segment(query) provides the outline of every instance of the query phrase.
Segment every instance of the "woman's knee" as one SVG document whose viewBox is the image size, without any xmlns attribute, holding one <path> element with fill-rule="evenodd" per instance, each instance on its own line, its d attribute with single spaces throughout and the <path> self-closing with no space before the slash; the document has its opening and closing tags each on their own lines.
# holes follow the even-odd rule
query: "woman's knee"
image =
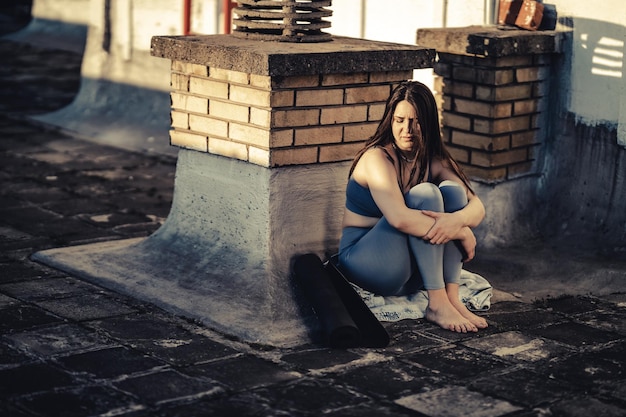
<svg viewBox="0 0 626 417">
<path fill-rule="evenodd" d="M 449 180 L 444 180 L 438 185 L 443 199 L 445 212 L 454 212 L 461 209 L 467 205 L 468 203 L 467 193 L 464 187 L 456 182 Z"/>
<path fill-rule="evenodd" d="M 444 201 L 440 189 L 432 183 L 424 182 L 413 187 L 405 194 L 405 201 L 408 207 L 415 209 L 436 211 L 441 212 L 444 210 Z"/>
</svg>

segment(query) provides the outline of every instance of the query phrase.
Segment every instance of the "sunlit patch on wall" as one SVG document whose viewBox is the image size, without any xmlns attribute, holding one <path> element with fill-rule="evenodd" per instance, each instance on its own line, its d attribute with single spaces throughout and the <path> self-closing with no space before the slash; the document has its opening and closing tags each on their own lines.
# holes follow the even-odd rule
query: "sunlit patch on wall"
<svg viewBox="0 0 626 417">
<path fill-rule="evenodd" d="M 621 78 L 623 74 L 624 44 L 623 40 L 613 38 L 605 36 L 600 37 L 595 45 L 590 45 L 588 34 L 581 34 L 581 47 L 588 50 L 593 48 L 593 52 L 591 74 L 610 77 Z"/>
</svg>

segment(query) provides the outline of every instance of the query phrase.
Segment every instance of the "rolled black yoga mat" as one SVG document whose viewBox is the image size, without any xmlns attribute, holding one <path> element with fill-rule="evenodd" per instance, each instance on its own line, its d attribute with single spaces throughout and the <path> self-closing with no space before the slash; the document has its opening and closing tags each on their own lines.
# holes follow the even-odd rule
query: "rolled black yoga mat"
<svg viewBox="0 0 626 417">
<path fill-rule="evenodd" d="M 340 297 L 360 331 L 361 335 L 361 345 L 365 347 L 386 347 L 390 341 L 389 335 L 384 327 L 378 320 L 360 296 L 338 268 L 335 256 L 325 264 L 328 273 Z"/>
<path fill-rule="evenodd" d="M 335 266 L 333 262 L 328 262 L 325 266 L 316 254 L 305 254 L 296 258 L 294 265 L 294 273 L 304 292 L 310 301 L 320 322 L 320 326 L 326 342 L 330 347 L 342 348 L 363 346 L 368 347 L 385 347 L 389 342 L 389 337 L 386 331 L 342 274 Z"/>
<path fill-rule="evenodd" d="M 326 343 L 332 347 L 354 347 L 359 346 L 361 336 L 358 328 L 354 322 L 338 294 L 320 258 L 314 254 L 304 254 L 295 260 L 294 269 L 295 275 L 312 305 L 319 320 L 321 329 Z"/>
</svg>

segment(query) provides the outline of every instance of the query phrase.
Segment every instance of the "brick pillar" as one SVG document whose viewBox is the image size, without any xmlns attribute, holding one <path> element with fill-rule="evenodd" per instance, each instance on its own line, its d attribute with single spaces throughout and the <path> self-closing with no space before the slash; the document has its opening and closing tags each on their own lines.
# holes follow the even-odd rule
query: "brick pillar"
<svg viewBox="0 0 626 417">
<path fill-rule="evenodd" d="M 337 249 L 345 200 L 345 186 L 350 162 L 364 141 L 374 132 L 392 88 L 400 81 L 412 78 L 413 69 L 432 67 L 434 50 L 412 45 L 403 45 L 339 37 L 323 43 L 291 43 L 255 41 L 227 35 L 154 37 L 151 54 L 171 60 L 171 144 L 180 147 L 172 209 L 165 224 L 141 245 L 141 254 L 132 254 L 133 258 L 155 260 L 158 272 L 143 280 L 167 289 L 159 292 L 173 306 L 217 329 L 245 340 L 277 345 L 287 345 L 308 340 L 302 305 L 290 279 L 290 264 L 299 253 L 314 252 L 323 257 Z"/>
<path fill-rule="evenodd" d="M 446 29 L 424 29 L 418 31 L 417 42 L 421 45 L 435 48 L 438 53 L 438 61 L 435 66 L 437 92 L 440 96 L 444 139 L 454 156 L 472 179 L 489 183 L 501 182 L 538 173 L 535 161 L 544 141 L 547 129 L 545 121 L 549 89 L 549 78 L 552 55 L 561 49 L 556 32 L 530 32 L 519 30 L 499 30 L 495 28 L 471 27 Z"/>
</svg>

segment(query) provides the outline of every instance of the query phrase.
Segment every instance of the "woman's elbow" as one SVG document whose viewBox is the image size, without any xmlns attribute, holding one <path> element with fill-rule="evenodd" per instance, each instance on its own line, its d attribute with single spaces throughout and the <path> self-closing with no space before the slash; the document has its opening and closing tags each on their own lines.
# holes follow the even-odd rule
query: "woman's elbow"
<svg viewBox="0 0 626 417">
<path fill-rule="evenodd" d="M 409 222 L 407 220 L 400 216 L 388 216 L 390 217 L 386 217 L 388 222 L 390 226 L 402 232 L 406 232 L 409 226 Z"/>
<path fill-rule="evenodd" d="M 394 218 L 387 218 L 387 220 L 392 227 L 397 230 L 403 233 L 414 235 L 424 235 L 430 227 L 430 224 L 426 224 L 422 225 L 417 222 L 415 218 L 399 216 Z"/>
<path fill-rule="evenodd" d="M 486 211 L 484 206 L 481 200 L 477 198 L 477 205 L 476 203 L 477 209 L 475 224 L 474 223 L 473 227 L 478 226 L 484 219 L 486 215 Z"/>
<path fill-rule="evenodd" d="M 391 217 L 386 217 L 387 220 L 391 227 L 392 227 L 395 229 L 402 231 L 405 222 L 404 222 L 397 218 Z"/>
</svg>

